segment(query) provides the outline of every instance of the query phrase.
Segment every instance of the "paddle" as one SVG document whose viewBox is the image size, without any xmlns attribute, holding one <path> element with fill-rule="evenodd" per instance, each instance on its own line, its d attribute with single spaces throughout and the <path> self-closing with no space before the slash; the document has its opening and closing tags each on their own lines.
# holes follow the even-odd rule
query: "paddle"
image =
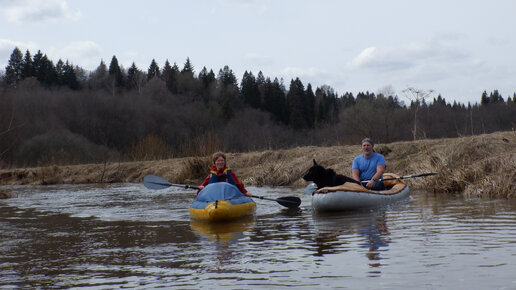
<svg viewBox="0 0 516 290">
<path fill-rule="evenodd" d="M 379 179 L 379 181 L 383 181 L 400 179 L 404 179 L 420 177 L 430 176 L 437 175 L 437 173 L 423 173 L 421 174 L 415 174 L 398 177 L 385 178 Z M 363 183 L 367 183 L 371 180 L 366 180 L 364 181 L 360 181 Z"/>
<path fill-rule="evenodd" d="M 175 184 L 171 183 L 165 179 L 161 177 L 154 175 L 146 175 L 144 178 L 144 186 L 150 189 L 158 190 L 160 189 L 164 189 L 173 186 L 182 188 L 187 189 L 198 189 L 198 187 L 189 185 Z"/>
<path fill-rule="evenodd" d="M 198 189 L 198 187 L 189 185 L 176 184 L 172 183 L 161 177 L 154 175 L 148 175 L 144 177 L 144 186 L 150 189 L 158 190 L 167 188 L 172 186 L 179 187 L 187 189 Z M 281 205 L 290 208 L 294 208 L 298 207 L 301 203 L 300 198 L 292 196 L 282 197 L 274 199 L 265 197 L 252 195 L 251 197 L 260 199 L 265 200 L 276 201 Z"/>
</svg>

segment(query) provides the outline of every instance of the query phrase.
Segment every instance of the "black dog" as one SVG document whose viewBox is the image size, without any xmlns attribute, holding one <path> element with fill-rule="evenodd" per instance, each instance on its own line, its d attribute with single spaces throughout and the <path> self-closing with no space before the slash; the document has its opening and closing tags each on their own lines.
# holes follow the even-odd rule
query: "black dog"
<svg viewBox="0 0 516 290">
<path fill-rule="evenodd" d="M 337 174 L 334 170 L 330 168 L 326 169 L 320 165 L 318 165 L 314 158 L 314 164 L 309 170 L 307 174 L 303 176 L 303 179 L 307 181 L 312 181 L 316 184 L 318 188 L 321 188 L 329 186 L 336 186 L 341 185 L 347 182 L 350 182 L 359 184 L 361 183 L 349 177 L 343 175 Z"/>
</svg>

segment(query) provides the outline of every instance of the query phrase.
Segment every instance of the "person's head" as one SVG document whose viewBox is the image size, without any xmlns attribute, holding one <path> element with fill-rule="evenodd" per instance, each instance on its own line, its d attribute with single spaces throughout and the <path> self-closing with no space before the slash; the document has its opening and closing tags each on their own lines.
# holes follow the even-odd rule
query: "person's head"
<svg viewBox="0 0 516 290">
<path fill-rule="evenodd" d="M 374 146 L 374 143 L 372 139 L 368 138 L 364 138 L 361 143 L 362 149 L 365 155 L 368 155 L 372 154 Z"/>
<path fill-rule="evenodd" d="M 218 169 L 216 170 L 221 170 L 225 168 L 226 164 L 226 155 L 222 152 L 219 151 L 219 152 L 214 153 L 212 156 L 213 164 Z"/>
</svg>

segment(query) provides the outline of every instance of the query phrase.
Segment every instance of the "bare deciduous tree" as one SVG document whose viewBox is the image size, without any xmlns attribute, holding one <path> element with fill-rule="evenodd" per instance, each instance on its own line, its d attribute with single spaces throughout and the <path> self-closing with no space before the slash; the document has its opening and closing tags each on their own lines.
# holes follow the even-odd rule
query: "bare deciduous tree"
<svg viewBox="0 0 516 290">
<path fill-rule="evenodd" d="M 413 140 L 417 140 L 418 133 L 417 120 L 417 115 L 419 108 L 419 106 L 423 103 L 426 98 L 430 97 L 434 90 L 428 90 L 418 89 L 411 87 L 408 88 L 402 91 L 408 99 L 412 101 L 414 105 L 414 117 L 413 136 Z"/>
</svg>

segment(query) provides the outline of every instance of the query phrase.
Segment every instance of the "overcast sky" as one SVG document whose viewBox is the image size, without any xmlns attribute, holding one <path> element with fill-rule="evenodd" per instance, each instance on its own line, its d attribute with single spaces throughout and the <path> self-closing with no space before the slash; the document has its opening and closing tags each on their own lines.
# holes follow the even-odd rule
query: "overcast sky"
<svg viewBox="0 0 516 290">
<path fill-rule="evenodd" d="M 305 86 L 310 82 L 314 88 L 324 85 L 332 86 L 338 93 L 368 91 L 376 93 L 390 86 L 403 101 L 402 91 L 409 87 L 425 90 L 435 90 L 434 97 L 440 94 L 449 102 L 478 103 L 482 92 L 496 89 L 506 98 L 516 92 L 516 0 L 405 0 L 365 0 L 361 1 L 333 0 L 175 0 L 171 1 L 93 0 L 0 0 L 0 65 L 3 72 L 14 47 L 19 47 L 24 54 L 27 49 L 34 55 L 39 49 L 56 63 L 59 58 L 89 70 L 96 69 L 102 58 L 108 66 L 114 54 L 126 69 L 134 62 L 142 70 L 147 70 L 153 57 L 162 68 L 166 59 L 182 68 L 188 56 L 197 74 L 204 66 L 216 73 L 227 64 L 240 81 L 245 69 L 256 75 L 261 70 L 265 76 L 283 78 L 288 89 L 291 78 L 299 77 Z"/>
</svg>

